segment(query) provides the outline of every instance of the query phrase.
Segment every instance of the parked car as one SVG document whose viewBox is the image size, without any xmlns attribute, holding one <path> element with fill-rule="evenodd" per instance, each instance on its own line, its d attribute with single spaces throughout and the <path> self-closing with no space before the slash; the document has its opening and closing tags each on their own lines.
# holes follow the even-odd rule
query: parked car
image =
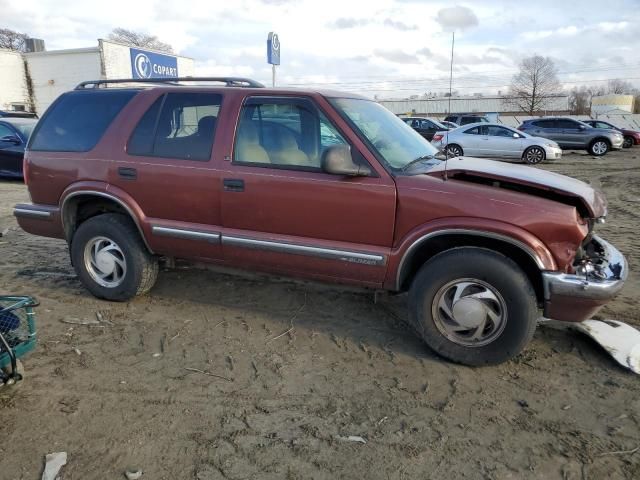
<svg viewBox="0 0 640 480">
<path fill-rule="evenodd" d="M 523 132 L 519 132 L 503 125 L 492 123 L 476 123 L 463 126 L 453 130 L 437 132 L 433 138 L 432 145 L 452 157 L 466 156 L 517 159 L 529 164 L 538 164 L 545 160 L 560 159 L 563 152 L 556 142 L 538 137 L 533 137 Z"/>
<path fill-rule="evenodd" d="M 583 122 L 595 128 L 613 130 L 620 132 L 623 136 L 623 148 L 629 148 L 635 145 L 640 145 L 640 132 L 635 130 L 625 129 L 617 127 L 610 123 L 600 120 L 587 120 Z"/>
<path fill-rule="evenodd" d="M 627 264 L 620 252 L 593 231 L 607 213 L 605 197 L 590 185 L 571 178 L 525 166 L 462 157 L 445 162 L 434 157 L 438 150 L 378 102 L 353 94 L 264 88 L 250 79 L 219 79 L 224 85 L 202 85 L 204 78 L 169 79 L 165 85 L 137 82 L 150 88 L 91 88 L 102 85 L 119 86 L 111 79 L 85 83 L 59 97 L 42 117 L 29 143 L 24 166 L 31 203 L 15 205 L 14 213 L 22 229 L 33 234 L 66 239 L 77 276 L 90 292 L 101 299 L 124 301 L 149 291 L 155 283 L 161 260 L 178 258 L 398 292 L 408 291 L 409 319 L 419 336 L 442 357 L 470 365 L 494 364 L 516 356 L 532 338 L 539 316 L 574 322 L 589 318 L 620 291 L 627 276 Z M 197 88 L 176 82 L 199 81 Z"/>
<path fill-rule="evenodd" d="M 601 156 L 613 149 L 622 149 L 623 138 L 620 132 L 595 128 L 582 122 L 570 118 L 560 117 L 545 117 L 536 119 L 525 120 L 517 129 L 533 136 L 543 137 L 557 142 L 562 149 L 585 150 L 595 156 Z"/>
<path fill-rule="evenodd" d="M 450 129 L 446 126 L 433 119 L 425 117 L 406 117 L 402 119 L 416 131 L 427 140 L 431 141 L 435 133 L 439 131 L 445 131 Z"/>
<path fill-rule="evenodd" d="M 37 120 L 29 118 L 0 117 L 0 177 L 23 178 L 23 158 L 25 147 Z"/>
<path fill-rule="evenodd" d="M 445 117 L 445 121 L 454 123 L 461 126 L 473 123 L 485 122 L 489 123 L 489 120 L 486 116 L 478 114 L 458 114 Z"/>
<path fill-rule="evenodd" d="M 443 120 L 438 123 L 440 123 L 450 129 L 459 128 L 457 127 L 461 126 L 453 122 Z"/>
<path fill-rule="evenodd" d="M 33 112 L 19 111 L 12 111 L 0 110 L 0 118 L 2 117 L 21 118 L 33 118 L 37 119 L 38 118 L 37 114 Z"/>
</svg>

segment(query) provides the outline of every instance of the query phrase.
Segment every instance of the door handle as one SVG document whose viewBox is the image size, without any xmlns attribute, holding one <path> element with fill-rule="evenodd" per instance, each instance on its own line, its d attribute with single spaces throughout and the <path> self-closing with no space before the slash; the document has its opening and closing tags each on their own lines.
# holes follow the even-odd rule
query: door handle
<svg viewBox="0 0 640 480">
<path fill-rule="evenodd" d="M 237 192 L 244 192 L 244 180 L 240 179 L 236 179 L 224 178 L 223 181 L 223 185 L 224 191 Z"/>
<path fill-rule="evenodd" d="M 118 170 L 118 175 L 122 178 L 126 180 L 135 180 L 137 177 L 137 171 L 135 168 L 125 167 L 119 167 Z"/>
</svg>

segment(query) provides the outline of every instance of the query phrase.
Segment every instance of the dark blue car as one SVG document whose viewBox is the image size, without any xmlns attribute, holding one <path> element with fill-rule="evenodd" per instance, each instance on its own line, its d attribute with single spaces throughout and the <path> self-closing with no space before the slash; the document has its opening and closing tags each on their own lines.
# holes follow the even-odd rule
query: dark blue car
<svg viewBox="0 0 640 480">
<path fill-rule="evenodd" d="M 23 158 L 26 145 L 29 138 L 38 120 L 31 118 L 7 117 L 0 117 L 0 177 L 9 178 L 23 178 Z"/>
</svg>

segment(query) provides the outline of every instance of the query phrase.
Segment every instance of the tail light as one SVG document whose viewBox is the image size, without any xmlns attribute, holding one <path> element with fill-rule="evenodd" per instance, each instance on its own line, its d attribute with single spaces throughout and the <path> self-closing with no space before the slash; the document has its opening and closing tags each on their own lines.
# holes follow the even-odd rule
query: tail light
<svg viewBox="0 0 640 480">
<path fill-rule="evenodd" d="M 443 139 L 444 135 L 440 134 L 435 134 L 433 137 L 433 141 L 439 141 Z"/>
<path fill-rule="evenodd" d="M 518 129 L 516 130 L 523 131 L 523 125 L 521 125 L 516 128 Z"/>
<path fill-rule="evenodd" d="M 29 165 L 27 152 L 25 152 L 23 159 L 23 174 L 24 182 L 28 187 L 28 177 L 29 179 L 28 171 L 29 167 L 27 166 Z"/>
</svg>

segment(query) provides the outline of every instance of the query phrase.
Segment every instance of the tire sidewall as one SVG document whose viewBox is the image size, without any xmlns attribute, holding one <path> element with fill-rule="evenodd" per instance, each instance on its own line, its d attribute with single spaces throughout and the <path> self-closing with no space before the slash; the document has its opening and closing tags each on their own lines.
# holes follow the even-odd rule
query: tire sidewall
<svg viewBox="0 0 640 480">
<path fill-rule="evenodd" d="M 142 278 L 142 266 L 140 262 L 140 249 L 137 243 L 122 225 L 117 217 L 126 218 L 121 215 L 113 214 L 106 214 L 94 217 L 82 223 L 75 233 L 71 245 L 71 255 L 74 268 L 83 285 L 96 297 L 114 301 L 123 301 L 135 296 Z M 95 282 L 85 267 L 85 246 L 93 238 L 98 236 L 106 237 L 116 243 L 123 253 L 127 271 L 121 284 L 112 288 L 102 286 Z"/>
<path fill-rule="evenodd" d="M 475 366 L 500 363 L 518 354 L 531 340 L 537 322 L 538 312 L 535 293 L 526 276 L 513 261 L 491 250 L 473 247 L 452 249 L 437 255 L 424 265 L 414 280 L 409 296 L 413 324 L 429 346 L 442 356 L 456 362 Z M 503 298 L 507 307 L 507 322 L 500 336 L 486 346 L 472 347 L 460 345 L 446 338 L 437 327 L 432 317 L 432 303 L 437 292 L 444 285 L 452 281 L 464 278 L 474 278 L 486 282 L 498 291 Z"/>
</svg>

